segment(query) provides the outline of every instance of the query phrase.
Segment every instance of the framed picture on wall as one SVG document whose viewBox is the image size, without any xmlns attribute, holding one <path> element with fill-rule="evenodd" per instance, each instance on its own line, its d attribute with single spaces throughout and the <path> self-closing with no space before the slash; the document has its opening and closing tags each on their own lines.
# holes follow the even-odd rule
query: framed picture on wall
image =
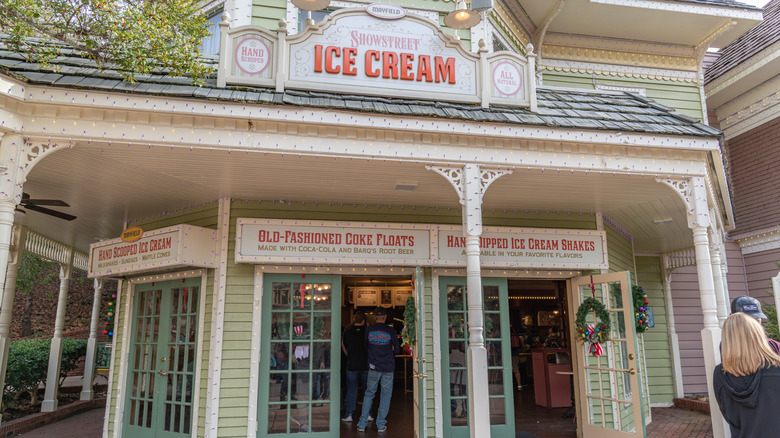
<svg viewBox="0 0 780 438">
<path fill-rule="evenodd" d="M 392 289 L 382 289 L 381 292 L 381 306 L 385 307 L 389 307 L 393 305 L 392 300 Z"/>
<path fill-rule="evenodd" d="M 402 307 L 406 305 L 407 299 L 412 296 L 412 289 L 404 287 L 405 288 L 394 288 L 394 305 Z"/>
<path fill-rule="evenodd" d="M 377 306 L 378 302 L 378 290 L 371 288 L 357 288 L 355 291 L 355 306 L 359 307 L 362 306 Z"/>
<path fill-rule="evenodd" d="M 558 315 L 553 311 L 538 311 L 537 318 L 539 326 L 558 326 Z"/>
</svg>

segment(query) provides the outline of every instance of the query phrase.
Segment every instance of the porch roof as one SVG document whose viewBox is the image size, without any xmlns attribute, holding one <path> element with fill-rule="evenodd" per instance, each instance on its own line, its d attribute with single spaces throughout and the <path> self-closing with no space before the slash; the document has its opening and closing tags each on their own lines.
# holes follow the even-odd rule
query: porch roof
<svg viewBox="0 0 780 438">
<path fill-rule="evenodd" d="M 537 87 L 538 110 L 533 112 L 527 109 L 496 106 L 485 108 L 478 105 L 407 99 L 400 99 L 309 91 L 289 90 L 279 93 L 272 89 L 252 87 L 216 87 L 216 77 L 208 77 L 202 86 L 193 85 L 191 79 L 172 75 L 162 71 L 153 74 L 135 75 L 135 83 L 124 81 L 118 70 L 100 69 L 95 62 L 83 56 L 79 51 L 69 48 L 62 48 L 60 56 L 47 65 L 41 65 L 27 61 L 22 55 L 11 51 L 0 41 L 0 72 L 28 84 L 146 95 L 154 95 L 272 105 L 284 105 L 397 115 L 414 115 L 428 117 L 572 129 L 600 130 L 645 133 L 660 135 L 688 135 L 700 137 L 718 137 L 719 131 L 674 110 L 637 94 L 622 92 L 596 91 L 546 87 Z M 216 65 L 216 57 L 204 57 L 204 62 Z"/>
</svg>

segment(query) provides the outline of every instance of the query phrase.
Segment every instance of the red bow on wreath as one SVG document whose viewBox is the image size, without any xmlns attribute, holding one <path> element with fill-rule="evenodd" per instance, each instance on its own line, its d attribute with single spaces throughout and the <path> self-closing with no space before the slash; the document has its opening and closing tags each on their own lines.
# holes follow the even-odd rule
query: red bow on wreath
<svg viewBox="0 0 780 438">
<path fill-rule="evenodd" d="M 585 340 L 590 343 L 589 352 L 595 356 L 599 356 L 603 355 L 603 350 L 599 342 L 599 335 L 598 331 L 600 331 L 595 328 L 595 324 L 588 324 L 584 334 L 585 334 Z"/>
</svg>

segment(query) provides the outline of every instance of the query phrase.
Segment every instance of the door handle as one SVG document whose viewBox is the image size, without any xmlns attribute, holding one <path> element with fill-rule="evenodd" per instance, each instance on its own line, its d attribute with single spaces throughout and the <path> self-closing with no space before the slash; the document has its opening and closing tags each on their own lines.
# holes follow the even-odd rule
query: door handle
<svg viewBox="0 0 780 438">
<path fill-rule="evenodd" d="M 634 375 L 636 374 L 636 372 L 634 368 L 630 368 L 629 370 L 625 370 L 624 373 Z"/>
<path fill-rule="evenodd" d="M 166 370 L 161 368 L 158 372 L 158 374 L 162 376 L 166 376 L 167 374 Z"/>
<path fill-rule="evenodd" d="M 629 354 L 628 357 L 629 360 L 633 360 L 635 359 L 634 354 Z"/>
<path fill-rule="evenodd" d="M 428 377 L 427 374 L 419 373 L 414 373 L 412 378 L 423 379 Z"/>
</svg>

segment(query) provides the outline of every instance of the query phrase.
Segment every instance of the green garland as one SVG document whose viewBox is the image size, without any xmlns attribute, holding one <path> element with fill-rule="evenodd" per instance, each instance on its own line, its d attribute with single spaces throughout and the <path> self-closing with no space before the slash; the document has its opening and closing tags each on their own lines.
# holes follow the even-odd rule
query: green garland
<svg viewBox="0 0 780 438">
<path fill-rule="evenodd" d="M 611 326 L 609 313 L 605 307 L 604 304 L 594 298 L 586 298 L 579 307 L 576 316 L 576 329 L 578 333 L 578 339 L 583 342 L 588 340 L 588 324 L 585 319 L 590 312 L 595 312 L 596 316 L 598 320 L 594 328 L 598 335 L 598 342 L 603 343 L 608 342 Z"/>
<path fill-rule="evenodd" d="M 408 297 L 406 303 L 404 314 L 404 327 L 402 331 L 403 344 L 412 347 L 416 346 L 416 309 L 414 300 L 412 297 Z"/>
<path fill-rule="evenodd" d="M 647 322 L 648 324 L 647 306 L 649 302 L 646 294 L 642 287 L 634 285 L 636 286 L 632 286 L 633 302 L 635 313 L 635 324 L 637 333 L 643 333 L 648 329 Z"/>
</svg>

